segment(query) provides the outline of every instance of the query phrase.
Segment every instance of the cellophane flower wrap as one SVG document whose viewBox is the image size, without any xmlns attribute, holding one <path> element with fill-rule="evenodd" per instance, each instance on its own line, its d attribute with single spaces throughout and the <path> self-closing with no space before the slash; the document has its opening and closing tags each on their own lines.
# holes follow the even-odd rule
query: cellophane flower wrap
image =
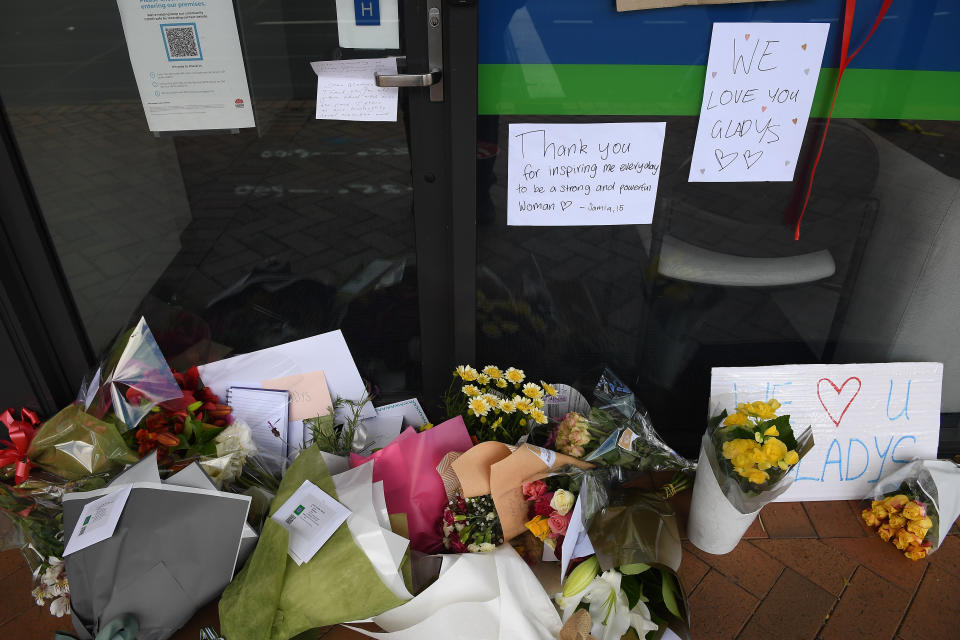
<svg viewBox="0 0 960 640">
<path fill-rule="evenodd" d="M 565 582 L 556 602 L 562 611 L 562 619 L 566 623 L 578 609 L 588 609 L 592 624 L 591 633 L 595 638 L 613 640 L 633 628 L 641 638 L 659 638 L 668 626 L 684 638 L 689 638 L 689 608 L 677 577 L 682 551 L 674 510 L 660 493 L 618 490 L 611 491 L 610 504 L 603 507 L 589 525 L 588 534 L 596 553 L 573 569 Z"/>
<path fill-rule="evenodd" d="M 555 445 L 557 450 L 599 465 L 622 467 L 626 469 L 649 471 L 671 470 L 691 472 L 695 465 L 677 453 L 663 441 L 654 428 L 649 413 L 638 402 L 633 392 L 610 369 L 604 369 L 593 390 L 592 406 L 574 389 L 565 385 L 558 385 L 558 396 L 568 399 L 564 404 L 548 403 L 548 414 L 559 422 Z"/>
<path fill-rule="evenodd" d="M 711 398 L 711 411 L 707 430 L 700 443 L 721 490 L 733 507 L 743 514 L 753 513 L 781 495 L 792 485 L 795 474 L 789 473 L 814 446 L 812 431 L 809 427 L 796 436 L 788 414 L 778 415 L 781 404 L 775 399 L 735 403 L 733 394 Z"/>
<path fill-rule="evenodd" d="M 953 523 L 960 514 L 960 467 L 949 460 L 914 460 L 877 482 L 872 492 L 866 497 L 861 516 L 866 525 L 874 529 L 883 540 L 891 543 L 911 560 L 919 560 L 936 551 L 943 542 Z"/>
<path fill-rule="evenodd" d="M 86 412 L 102 420 L 111 411 L 116 417 L 118 426 L 122 431 L 136 427 L 156 405 L 182 397 L 182 392 L 145 320 L 141 318 L 137 325 L 120 336 L 111 349 L 107 357 L 82 386 L 77 400 Z"/>
<path fill-rule="evenodd" d="M 100 420 L 85 412 L 77 405 L 69 405 L 41 425 L 31 442 L 28 455 L 34 464 L 66 480 L 79 480 L 92 475 L 117 472 L 126 465 L 137 463 L 138 457 L 124 441 L 114 424 Z"/>
</svg>

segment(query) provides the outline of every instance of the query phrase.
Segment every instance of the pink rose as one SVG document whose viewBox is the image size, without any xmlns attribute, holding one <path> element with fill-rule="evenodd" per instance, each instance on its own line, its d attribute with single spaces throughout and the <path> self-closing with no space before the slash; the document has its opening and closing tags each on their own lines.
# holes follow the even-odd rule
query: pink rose
<svg viewBox="0 0 960 640">
<path fill-rule="evenodd" d="M 572 512 L 562 516 L 555 512 L 549 516 L 548 523 L 552 533 L 560 536 L 565 534 L 572 516 Z"/>
<path fill-rule="evenodd" d="M 543 495 L 534 503 L 534 513 L 544 517 L 548 517 L 555 511 L 550 505 L 554 495 L 554 492 L 549 492 Z"/>
<path fill-rule="evenodd" d="M 534 501 L 539 499 L 547 492 L 547 484 L 541 480 L 537 480 L 532 482 L 523 484 L 522 491 L 525 500 L 530 501 Z"/>
</svg>

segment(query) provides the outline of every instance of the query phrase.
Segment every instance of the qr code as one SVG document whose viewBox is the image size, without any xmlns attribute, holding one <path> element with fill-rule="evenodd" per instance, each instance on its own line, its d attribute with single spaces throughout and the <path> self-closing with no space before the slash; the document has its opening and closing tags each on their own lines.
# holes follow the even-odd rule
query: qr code
<svg viewBox="0 0 960 640">
<path fill-rule="evenodd" d="M 298 514 L 292 514 L 286 519 L 285 523 L 289 525 L 290 524 L 296 519 L 297 515 Z"/>
<path fill-rule="evenodd" d="M 169 60 L 188 59 L 197 59 L 201 57 L 196 28 L 192 25 L 162 25 Z"/>
</svg>

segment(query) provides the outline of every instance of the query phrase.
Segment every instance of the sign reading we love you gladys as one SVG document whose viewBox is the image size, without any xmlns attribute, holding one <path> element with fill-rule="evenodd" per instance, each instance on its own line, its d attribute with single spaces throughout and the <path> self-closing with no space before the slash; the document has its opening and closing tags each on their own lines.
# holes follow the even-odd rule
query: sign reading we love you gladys
<svg viewBox="0 0 960 640">
<path fill-rule="evenodd" d="M 795 482 L 777 501 L 859 499 L 869 492 L 878 479 L 890 474 L 914 458 L 936 458 L 938 448 L 943 365 L 939 363 L 878 363 L 834 365 L 794 365 L 736 368 L 716 368 L 712 369 L 711 404 L 732 411 L 738 403 L 775 398 L 782 404 L 778 414 L 788 414 L 795 434 L 810 426 L 813 430 L 815 446 L 794 469 Z"/>
</svg>

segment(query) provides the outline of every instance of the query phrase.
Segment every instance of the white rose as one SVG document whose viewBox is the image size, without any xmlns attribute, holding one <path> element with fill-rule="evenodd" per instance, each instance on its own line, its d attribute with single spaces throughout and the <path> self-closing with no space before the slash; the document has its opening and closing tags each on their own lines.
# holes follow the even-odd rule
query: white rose
<svg viewBox="0 0 960 640">
<path fill-rule="evenodd" d="M 495 550 L 496 546 L 491 543 L 486 542 L 479 544 L 479 552 L 490 552 Z"/>
<path fill-rule="evenodd" d="M 570 492 L 562 489 L 558 489 L 551 500 L 550 507 L 556 511 L 560 516 L 566 515 L 573 508 L 576 501 L 576 496 Z"/>
<path fill-rule="evenodd" d="M 481 550 L 479 545 L 472 543 L 467 546 L 467 548 L 468 552 L 472 553 L 476 553 L 480 551 Z"/>
</svg>

